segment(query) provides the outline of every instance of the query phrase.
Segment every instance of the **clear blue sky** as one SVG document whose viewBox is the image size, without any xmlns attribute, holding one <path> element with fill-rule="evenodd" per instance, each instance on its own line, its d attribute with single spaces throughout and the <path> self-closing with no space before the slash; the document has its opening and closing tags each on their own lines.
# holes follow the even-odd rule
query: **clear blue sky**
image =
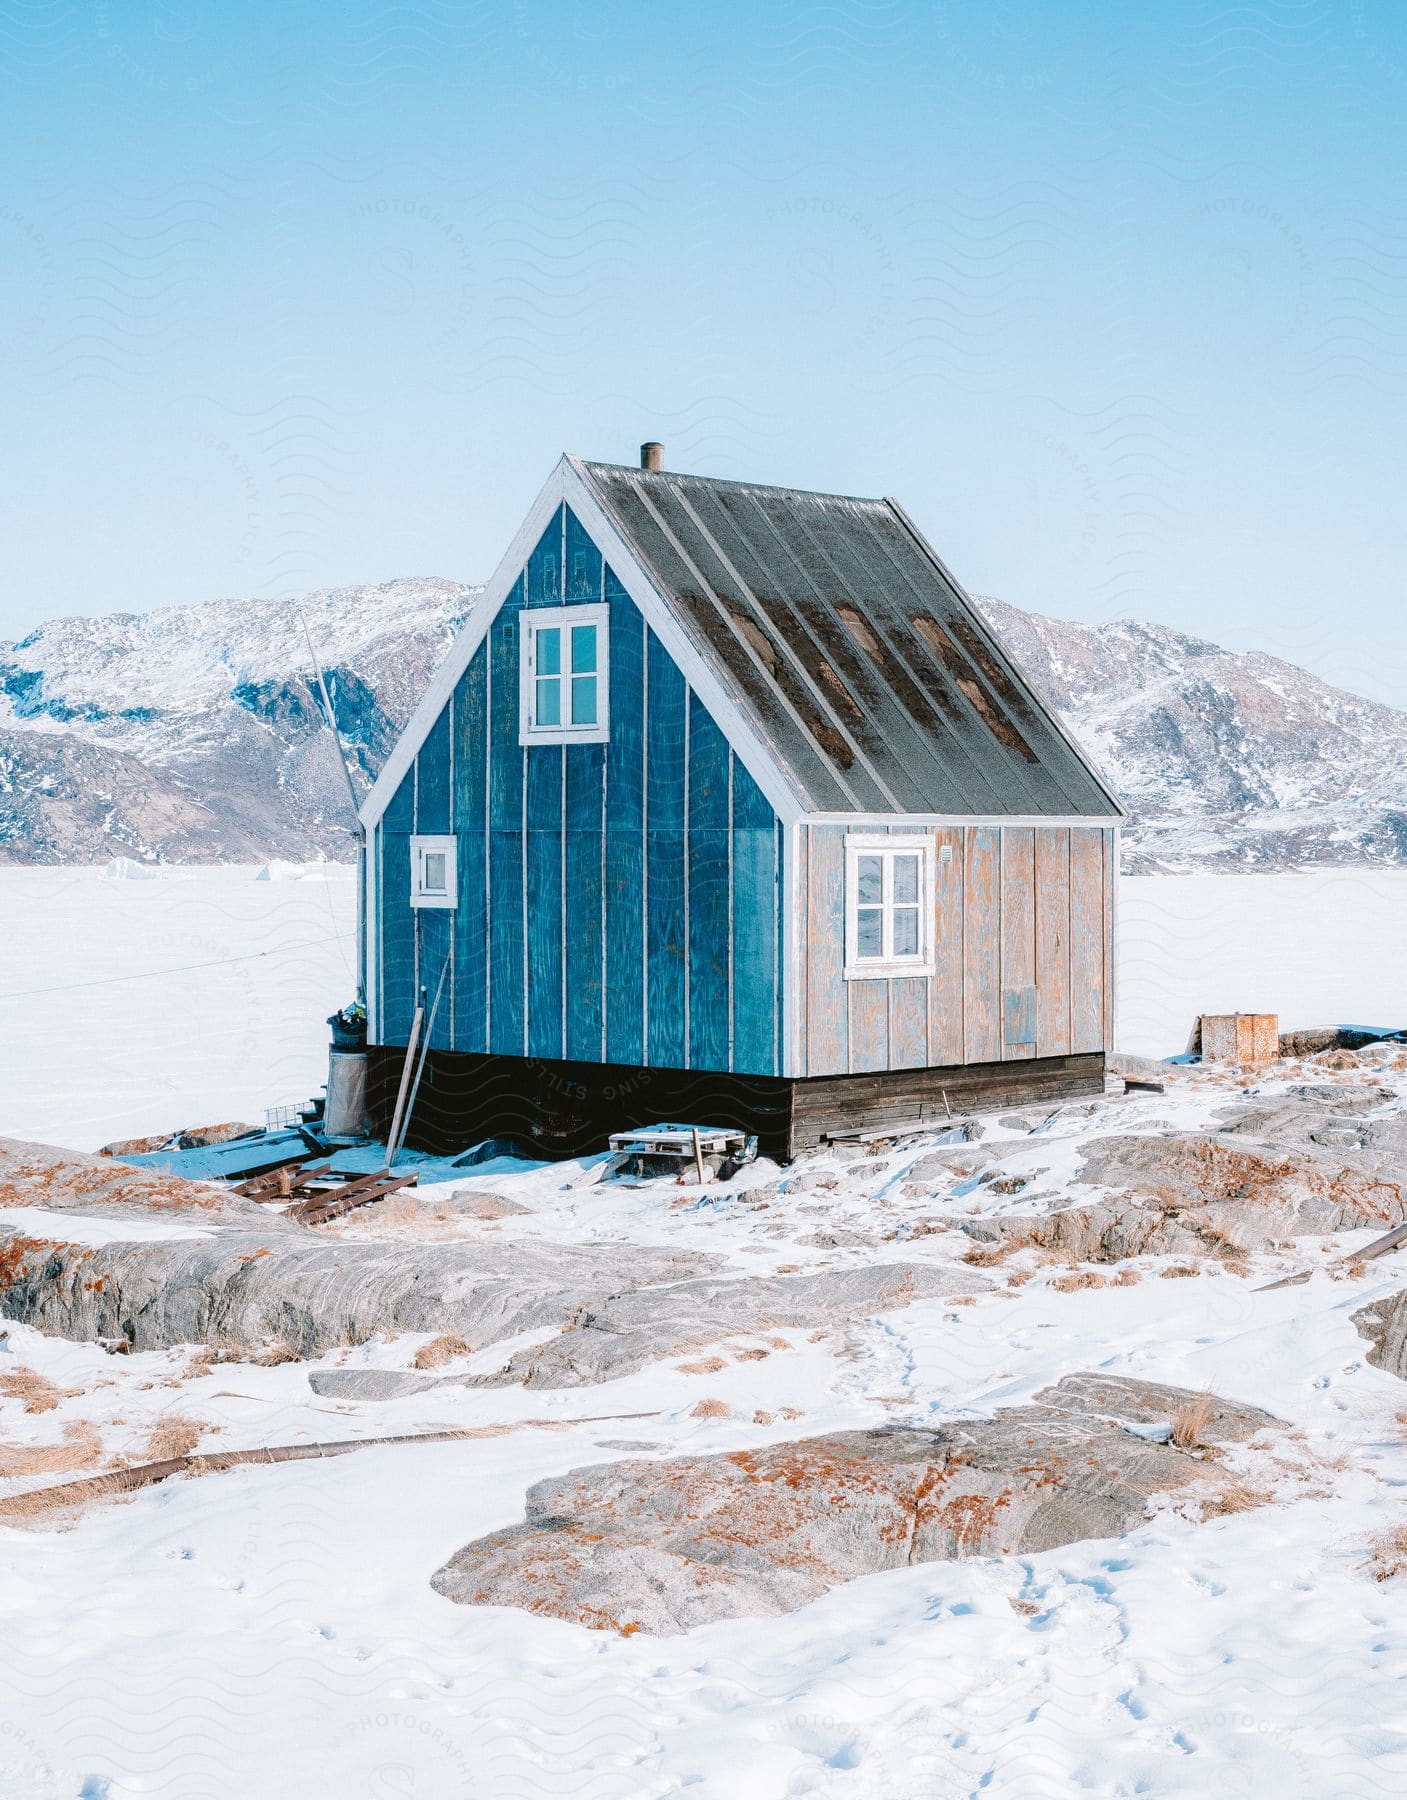
<svg viewBox="0 0 1407 1800">
<path fill-rule="evenodd" d="M 766 5 L 306 0 L 60 0 L 8 9 L 0 37 L 0 372 L 4 401 L 0 637 L 49 617 L 430 573 L 477 579 L 490 570 L 560 449 L 629 461 L 644 436 L 666 440 L 668 467 L 902 498 L 970 589 L 1091 621 L 1129 613 L 1300 660 L 1342 683 L 1407 705 L 1402 484 L 1407 411 L 1407 8 L 1398 0 L 1264 0 L 1255 7 L 861 0 Z"/>
</svg>

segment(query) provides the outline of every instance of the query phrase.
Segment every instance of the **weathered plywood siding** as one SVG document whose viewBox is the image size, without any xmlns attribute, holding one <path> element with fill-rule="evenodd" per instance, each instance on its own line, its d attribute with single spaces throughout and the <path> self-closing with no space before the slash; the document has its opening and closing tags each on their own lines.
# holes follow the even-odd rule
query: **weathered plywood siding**
<svg viewBox="0 0 1407 1800">
<path fill-rule="evenodd" d="M 1109 1047 L 1115 837 L 1113 829 L 977 825 L 937 829 L 934 907 L 935 972 L 928 979 L 844 980 L 844 824 L 802 825 L 798 833 L 798 947 L 794 979 L 801 1004 L 795 1050 L 785 1072 L 801 1077 L 1020 1061 L 1096 1053 Z"/>
<path fill-rule="evenodd" d="M 782 1000 L 780 941 L 781 828 L 767 800 L 569 509 L 562 507 L 539 543 L 374 832 L 377 964 L 372 992 L 374 1042 L 404 1044 L 419 994 L 431 1001 L 445 975 L 431 1043 L 437 1049 L 764 1075 L 780 1073 Z M 519 744 L 518 615 L 528 607 L 604 601 L 610 605 L 610 738 L 606 744 Z M 457 837 L 459 903 L 453 911 L 411 908 L 409 838 L 415 833 L 451 833 Z"/>
</svg>

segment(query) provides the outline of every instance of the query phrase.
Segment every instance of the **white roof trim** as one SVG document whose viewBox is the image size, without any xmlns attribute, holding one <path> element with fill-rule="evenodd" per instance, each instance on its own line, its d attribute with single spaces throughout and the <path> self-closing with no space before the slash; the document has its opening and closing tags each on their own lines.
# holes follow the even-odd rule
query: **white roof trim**
<svg viewBox="0 0 1407 1800">
<path fill-rule="evenodd" d="M 554 469 L 434 675 L 421 700 L 403 730 L 362 807 L 359 817 L 368 829 L 380 819 L 481 643 L 564 496 L 565 457 Z"/>
<path fill-rule="evenodd" d="M 723 685 L 677 617 L 663 589 L 606 511 L 576 458 L 562 456 L 464 624 L 391 752 L 359 815 L 367 830 L 379 821 L 480 645 L 556 510 L 565 501 L 602 554 L 609 567 L 719 727 L 779 818 L 788 823 L 800 817 L 805 809 L 780 764 L 752 724 L 738 699 Z"/>
</svg>

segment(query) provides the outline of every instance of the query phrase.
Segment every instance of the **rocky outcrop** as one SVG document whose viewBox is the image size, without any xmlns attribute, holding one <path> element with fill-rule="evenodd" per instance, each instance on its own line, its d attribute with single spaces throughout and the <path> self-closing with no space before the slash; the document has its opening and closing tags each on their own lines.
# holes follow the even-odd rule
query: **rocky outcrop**
<svg viewBox="0 0 1407 1800">
<path fill-rule="evenodd" d="M 1353 1315 L 1353 1322 L 1361 1335 L 1370 1341 L 1371 1347 L 1366 1356 L 1369 1362 L 1407 1381 L 1407 1288 L 1377 1300 Z"/>
<path fill-rule="evenodd" d="M 732 1336 L 787 1329 L 813 1331 L 900 1309 L 919 1300 L 971 1293 L 987 1286 L 987 1282 L 964 1269 L 919 1263 L 845 1269 L 807 1276 L 705 1279 L 679 1282 L 669 1287 L 637 1286 L 631 1291 L 605 1295 L 578 1310 L 558 1337 L 512 1354 L 500 1369 L 479 1376 L 425 1377 L 406 1372 L 386 1383 L 382 1371 L 318 1371 L 311 1379 L 316 1392 L 325 1396 L 350 1399 L 384 1399 L 438 1385 L 490 1387 L 519 1384 L 532 1388 L 565 1388 L 620 1378 L 661 1359 L 713 1346 Z"/>
<path fill-rule="evenodd" d="M 675 1633 L 717 1619 L 786 1613 L 861 1575 L 967 1556 L 1038 1552 L 1083 1539 L 1116 1537 L 1142 1523 L 1154 1498 L 1190 1488 L 1204 1476 L 1204 1464 L 1167 1441 L 1175 1417 L 1198 1398 L 1180 1389 L 1124 1379 L 1077 1374 L 987 1421 L 965 1420 L 931 1429 L 896 1428 L 839 1433 L 712 1456 L 608 1463 L 541 1482 L 528 1491 L 524 1521 L 467 1544 L 432 1579 L 436 1591 L 463 1605 L 507 1605 L 620 1632 Z M 1238 1443 L 1280 1422 L 1255 1408 L 1212 1402 L 1199 1442 Z"/>
<path fill-rule="evenodd" d="M 573 1387 L 618 1378 L 659 1358 L 717 1343 L 731 1334 L 781 1328 L 817 1329 L 905 1306 L 919 1299 L 974 1291 L 986 1283 L 967 1269 L 901 1264 L 774 1278 L 717 1277 L 720 1258 L 706 1253 L 494 1240 L 420 1244 L 327 1238 L 224 1188 L 35 1145 L 0 1140 L 0 1314 L 73 1339 L 123 1341 L 139 1351 L 186 1343 L 216 1343 L 255 1354 L 274 1342 L 308 1358 L 388 1332 L 454 1333 L 475 1351 L 518 1335 L 554 1331 L 547 1341 L 509 1355 L 500 1368 L 473 1378 L 473 1386 Z M 360 1393 L 361 1371 L 321 1374 L 321 1392 L 385 1399 L 386 1382 Z M 44 1208 L 45 1225 L 6 1229 L 6 1207 Z M 436 1377 L 408 1374 L 388 1384 L 399 1392 L 434 1384 Z M 92 1229 L 98 1218 L 127 1222 L 131 1236 Z"/>
</svg>

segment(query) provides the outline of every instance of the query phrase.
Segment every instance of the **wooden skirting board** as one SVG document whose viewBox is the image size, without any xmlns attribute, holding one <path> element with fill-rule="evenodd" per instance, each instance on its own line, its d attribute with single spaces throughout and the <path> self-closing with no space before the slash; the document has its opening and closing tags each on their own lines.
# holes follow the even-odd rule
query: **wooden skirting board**
<svg viewBox="0 0 1407 1800">
<path fill-rule="evenodd" d="M 757 1137 L 760 1152 L 783 1161 L 835 1134 L 866 1127 L 934 1120 L 997 1108 L 1058 1101 L 1104 1091 L 1104 1052 L 954 1066 L 796 1079 L 431 1051 L 407 1142 L 413 1147 L 445 1156 L 488 1138 L 508 1139 L 545 1160 L 568 1158 L 604 1151 L 610 1135 L 667 1119 L 735 1129 Z M 384 1135 L 390 1123 L 405 1052 L 399 1047 L 373 1047 L 369 1051 L 368 1102 L 376 1131 Z"/>
</svg>

